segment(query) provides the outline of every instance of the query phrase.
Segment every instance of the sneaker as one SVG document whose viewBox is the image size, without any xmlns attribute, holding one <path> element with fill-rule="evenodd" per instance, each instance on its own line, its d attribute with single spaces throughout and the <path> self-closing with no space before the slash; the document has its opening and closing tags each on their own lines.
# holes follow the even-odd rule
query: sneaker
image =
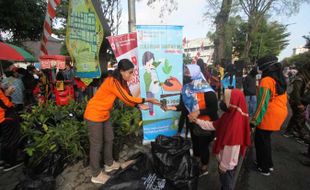
<svg viewBox="0 0 310 190">
<path fill-rule="evenodd" d="M 259 171 L 260 174 L 266 176 L 270 176 L 270 172 L 267 172 Z"/>
<path fill-rule="evenodd" d="M 5 164 L 3 168 L 3 171 L 6 172 L 10 171 L 23 165 L 23 162 L 17 162 L 13 164 Z"/>
<path fill-rule="evenodd" d="M 107 183 L 106 182 L 110 177 L 110 176 L 102 172 L 100 172 L 100 173 L 97 177 L 93 177 L 92 175 L 91 180 L 91 182 L 96 183 L 103 184 Z"/>
<path fill-rule="evenodd" d="M 303 139 L 299 138 L 295 138 L 298 143 L 303 145 L 307 145 L 306 144 Z"/>
<path fill-rule="evenodd" d="M 104 166 L 105 173 L 106 171 L 107 173 L 113 171 L 114 170 L 118 170 L 120 167 L 120 163 L 115 161 L 113 161 L 113 163 L 111 166 L 105 165 Z"/>
<path fill-rule="evenodd" d="M 257 168 L 260 174 L 266 176 L 270 176 L 270 172 L 266 172 L 262 170 L 262 169 L 258 167 L 259 168 Z M 269 170 L 270 170 L 270 169 L 269 168 Z"/>
<path fill-rule="evenodd" d="M 268 171 L 273 172 L 274 170 L 274 168 L 272 167 L 268 169 L 270 170 Z"/>
<path fill-rule="evenodd" d="M 198 176 L 201 177 L 207 175 L 208 175 L 209 171 L 208 173 L 208 170 L 204 171 Z"/>
<path fill-rule="evenodd" d="M 287 138 L 291 138 L 295 136 L 294 135 L 290 133 L 283 133 L 283 137 Z"/>
</svg>

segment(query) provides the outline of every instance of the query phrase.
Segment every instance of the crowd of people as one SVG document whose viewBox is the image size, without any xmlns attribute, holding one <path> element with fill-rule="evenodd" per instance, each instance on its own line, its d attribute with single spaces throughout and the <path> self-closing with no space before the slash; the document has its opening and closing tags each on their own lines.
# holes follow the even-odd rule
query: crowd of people
<svg viewBox="0 0 310 190">
<path fill-rule="evenodd" d="M 76 88 L 76 92 L 83 94 L 84 89 L 80 91 L 76 84 L 78 84 L 74 75 L 74 71 L 70 64 L 66 63 L 66 68 L 57 72 L 57 73 L 50 69 L 38 70 L 33 65 L 29 65 L 26 69 L 15 67 L 13 64 L 6 69 L 1 77 L 0 84 L 0 146 L 1 150 L 0 159 L 0 168 L 5 172 L 9 171 L 23 164 L 24 155 L 23 151 L 25 143 L 21 136 L 20 125 L 21 120 L 20 115 L 25 110 L 31 109 L 31 106 L 44 103 L 48 100 L 55 100 L 56 96 L 55 95 L 57 90 L 56 83 L 58 81 L 64 81 Z M 82 95 L 76 93 L 76 100 L 83 99 L 83 97 L 77 98 Z"/>
<path fill-rule="evenodd" d="M 280 130 L 288 114 L 288 104 L 291 107 L 293 114 L 283 136 L 294 137 L 299 141 L 310 143 L 309 131 L 306 127 L 307 119 L 309 119 L 310 79 L 310 64 L 295 64 L 296 73 L 287 75 L 284 71 L 276 56 L 269 55 L 259 59 L 256 64 L 243 79 L 243 90 L 237 89 L 235 80 L 236 68 L 234 64 L 228 64 L 225 69 L 218 64 L 214 67 L 204 63 L 202 59 L 198 59 L 197 64 L 184 64 L 183 83 L 179 105 L 173 106 L 163 104 L 152 96 L 145 98 L 135 97 L 131 95 L 127 82 L 132 79 L 134 72 L 134 64 L 126 59 L 119 61 L 117 68 L 110 74 L 104 77 L 102 81 L 95 79 L 88 87 L 97 87 L 92 93 L 85 109 L 84 118 L 88 126 L 90 147 L 89 157 L 92 174 L 91 182 L 104 184 L 110 177 L 109 173 L 124 166 L 113 159 L 113 143 L 114 135 L 110 115 L 115 100 L 119 99 L 129 106 L 135 106 L 142 110 L 150 109 L 149 105 L 158 105 L 165 111 L 181 111 L 178 133 L 175 135 L 180 135 L 185 125 L 185 136 L 189 131 L 191 138 L 194 158 L 200 163 L 201 176 L 207 175 L 210 156 L 209 147 L 213 143 L 213 153 L 218 161 L 218 168 L 222 189 L 233 189 L 233 182 L 236 168 L 240 156 L 244 156 L 251 143 L 251 131 L 253 131 L 256 154 L 255 164 L 258 172 L 265 176 L 269 176 L 275 168 L 272 159 L 272 148 L 271 143 L 272 133 Z M 5 73 L 6 77 L 2 79 L 0 93 L 1 158 L 4 162 L 0 165 L 7 171 L 21 164 L 17 159 L 23 145 L 19 131 L 20 125 L 20 119 L 17 113 L 29 105 L 45 101 L 53 96 L 51 85 L 52 72 L 36 70 L 32 65 L 25 69 L 12 67 Z M 85 85 L 79 84 L 79 80 L 75 78 L 73 69 L 68 63 L 65 70 L 59 72 L 55 78 L 59 81 L 69 81 L 76 90 L 75 96 L 77 101 L 83 99 L 83 95 L 87 90 Z M 310 145 L 308 151 L 303 154 L 309 158 L 305 166 L 310 164 Z M 100 168 L 101 152 L 103 148 L 104 168 Z M 260 73 L 261 77 L 258 85 L 256 76 Z"/>
</svg>

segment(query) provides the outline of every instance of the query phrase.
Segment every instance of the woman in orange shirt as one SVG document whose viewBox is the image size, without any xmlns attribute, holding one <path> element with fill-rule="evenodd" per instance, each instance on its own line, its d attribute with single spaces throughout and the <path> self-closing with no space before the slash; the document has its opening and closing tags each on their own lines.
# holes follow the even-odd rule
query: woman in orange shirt
<svg viewBox="0 0 310 190">
<path fill-rule="evenodd" d="M 10 171 L 23 164 L 23 162 L 18 159 L 17 154 L 18 150 L 22 148 L 20 128 L 20 124 L 12 102 L 10 101 L 9 96 L 15 91 L 15 87 L 11 86 L 7 86 L 5 83 L 1 83 L 0 88 L 0 123 L 1 145 L 1 154 L 4 161 L 4 166 L 0 165 L 4 172 Z"/>
<path fill-rule="evenodd" d="M 154 98 L 140 98 L 131 96 L 127 83 L 133 77 L 134 64 L 127 59 L 123 59 L 118 64 L 118 68 L 113 72 L 112 76 L 107 77 L 98 90 L 88 103 L 84 114 L 84 118 L 87 123 L 89 132 L 90 148 L 90 165 L 92 172 L 92 176 L 91 181 L 94 183 L 99 183 L 103 184 L 110 178 L 106 173 L 120 168 L 120 164 L 113 160 L 112 152 L 114 135 L 112 126 L 110 120 L 110 112 L 113 107 L 115 99 L 118 98 L 128 105 L 133 107 L 139 104 L 140 109 L 147 109 L 148 107 L 142 103 L 149 102 L 159 105 L 161 103 Z M 101 171 L 100 165 L 102 144 L 104 147 L 104 172 Z"/>
<path fill-rule="evenodd" d="M 260 81 L 257 105 L 256 111 L 251 121 L 251 126 L 257 126 L 255 134 L 255 144 L 256 152 L 257 168 L 262 175 L 269 176 L 271 171 L 273 171 L 273 166 L 271 150 L 271 134 L 275 131 L 279 131 L 282 125 L 288 114 L 287 105 L 286 81 L 283 75 L 282 68 L 281 64 L 278 61 L 277 57 L 272 55 L 268 55 L 259 59 L 257 62 L 259 68 L 262 72 L 262 80 Z"/>
</svg>

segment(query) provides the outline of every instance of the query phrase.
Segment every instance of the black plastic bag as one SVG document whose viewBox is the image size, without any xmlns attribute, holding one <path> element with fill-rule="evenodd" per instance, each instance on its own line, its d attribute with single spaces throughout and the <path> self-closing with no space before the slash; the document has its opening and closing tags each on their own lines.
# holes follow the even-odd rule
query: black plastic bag
<svg viewBox="0 0 310 190">
<path fill-rule="evenodd" d="M 56 151 L 58 152 L 48 154 L 38 165 L 33 166 L 26 162 L 26 166 L 27 166 L 24 172 L 25 172 L 26 175 L 31 177 L 39 175 L 43 175 L 43 174 L 51 176 L 56 177 L 65 169 L 66 163 L 65 156 L 60 152 L 62 151 Z"/>
<path fill-rule="evenodd" d="M 32 178 L 28 177 L 17 185 L 16 186 L 14 190 L 54 190 L 56 187 L 56 182 L 54 178 L 54 177 L 46 175 L 39 175 Z"/>
<path fill-rule="evenodd" d="M 152 152 L 154 163 L 154 167 L 159 176 L 166 179 L 176 187 L 176 189 L 193 190 L 197 189 L 198 180 L 199 174 L 199 167 L 198 162 L 191 157 L 189 151 L 191 147 L 191 143 L 189 139 L 185 139 L 181 137 L 177 136 L 174 137 L 158 136 L 155 141 L 151 143 L 152 148 Z"/>
<path fill-rule="evenodd" d="M 130 166 L 124 170 L 121 171 L 112 176 L 100 189 L 103 190 L 175 190 L 176 188 L 169 184 L 166 179 L 161 178 L 155 173 L 150 155 L 143 154 L 141 153 L 136 160 L 135 163 Z"/>
</svg>

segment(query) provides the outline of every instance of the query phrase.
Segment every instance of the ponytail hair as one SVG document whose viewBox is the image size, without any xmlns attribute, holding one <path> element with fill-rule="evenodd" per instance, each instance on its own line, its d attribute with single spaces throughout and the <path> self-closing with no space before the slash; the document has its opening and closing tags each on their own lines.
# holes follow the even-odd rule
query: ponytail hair
<svg viewBox="0 0 310 190">
<path fill-rule="evenodd" d="M 126 81 L 123 79 L 121 74 L 120 71 L 126 71 L 131 69 L 134 68 L 134 64 L 129 60 L 127 59 L 123 59 L 118 62 L 117 70 L 116 68 L 112 74 L 112 77 L 119 81 L 122 86 L 126 88 L 128 88 L 127 81 Z"/>
</svg>

